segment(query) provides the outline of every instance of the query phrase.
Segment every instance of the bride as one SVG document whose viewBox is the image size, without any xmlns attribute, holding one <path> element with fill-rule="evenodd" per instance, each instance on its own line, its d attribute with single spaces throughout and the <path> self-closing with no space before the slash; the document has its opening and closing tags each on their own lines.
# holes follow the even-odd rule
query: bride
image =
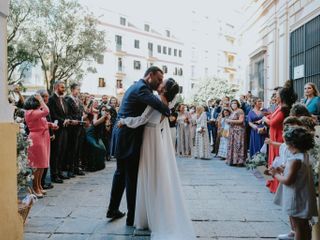
<svg viewBox="0 0 320 240">
<path fill-rule="evenodd" d="M 145 125 L 143 136 L 139 166 L 137 189 L 135 218 L 134 222 L 137 229 L 151 229 L 151 239 L 156 240 L 190 240 L 196 238 L 191 221 L 185 206 L 181 184 L 177 167 L 174 149 L 171 137 L 169 123 L 167 118 L 161 115 L 161 113 L 148 106 L 142 115 L 138 117 L 130 117 L 120 120 L 119 126 L 124 125 L 131 128 L 137 128 L 138 126 Z M 158 90 L 161 100 L 166 104 L 173 101 L 179 90 L 179 86 L 174 79 L 170 78 L 165 80 Z"/>
</svg>

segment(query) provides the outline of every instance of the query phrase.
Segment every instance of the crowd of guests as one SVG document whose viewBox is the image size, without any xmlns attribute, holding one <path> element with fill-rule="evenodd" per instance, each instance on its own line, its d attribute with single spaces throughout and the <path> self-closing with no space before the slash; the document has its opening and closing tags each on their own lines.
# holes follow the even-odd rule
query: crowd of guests
<svg viewBox="0 0 320 240">
<path fill-rule="evenodd" d="M 51 95 L 45 90 L 40 90 L 25 100 L 16 87 L 12 92 L 9 101 L 16 104 L 17 109 L 16 113 L 21 115 L 25 119 L 26 131 L 33 144 L 28 148 L 28 157 L 30 166 L 33 170 L 33 192 L 38 198 L 42 198 L 46 194 L 46 190 L 53 187 L 52 183 L 62 183 L 66 180 L 78 176 L 85 175 L 85 171 L 96 171 L 104 168 L 106 160 L 110 160 L 110 146 L 112 130 L 117 117 L 117 111 L 119 106 L 117 98 L 103 95 L 99 101 L 95 96 L 88 93 L 80 93 L 80 89 L 79 85 L 75 83 L 70 85 L 69 94 L 66 94 L 67 90 L 64 82 L 59 81 L 54 84 L 54 91 Z"/>
<path fill-rule="evenodd" d="M 264 104 L 263 100 L 249 92 L 238 99 L 230 99 L 227 95 L 221 99 L 210 99 L 206 106 L 197 106 L 180 103 L 171 110 L 171 114 L 168 120 L 170 124 L 172 141 L 178 156 L 191 157 L 198 159 L 211 159 L 214 155 L 230 166 L 245 167 L 246 160 L 263 151 L 267 154 L 267 164 L 268 168 L 265 173 L 270 175 L 274 178 L 266 183 L 272 193 L 276 193 L 275 203 L 283 207 L 290 219 L 292 230 L 289 234 L 280 235 L 278 239 L 311 239 L 311 230 L 308 220 L 317 214 L 316 196 L 311 171 L 308 151 L 314 147 L 314 138 L 315 126 L 319 124 L 320 108 L 320 101 L 319 92 L 315 84 L 311 83 L 305 84 L 304 91 L 305 97 L 299 104 L 290 80 L 284 86 L 275 88 L 272 96 L 269 102 Z M 45 189 L 53 188 L 52 183 L 61 183 L 65 180 L 80 175 L 85 175 L 84 171 L 96 171 L 105 168 L 105 160 L 110 160 L 110 145 L 113 126 L 116 122 L 119 103 L 115 97 L 102 96 L 101 100 L 96 99 L 94 95 L 80 92 L 79 84 L 70 84 L 69 94 L 65 96 L 66 88 L 64 82 L 59 81 L 54 84 L 54 93 L 50 96 L 46 90 L 39 91 L 25 100 L 18 91 L 14 91 L 9 101 L 16 102 L 18 107 L 23 109 L 28 134 L 33 143 L 28 150 L 30 165 L 34 170 L 33 191 L 40 199 L 46 193 Z M 47 181 L 49 168 L 51 181 Z"/>
<path fill-rule="evenodd" d="M 310 150 L 314 148 L 315 126 L 319 124 L 320 110 L 320 102 L 319 91 L 314 83 L 306 83 L 304 89 L 304 98 L 297 102 L 297 96 L 293 90 L 292 81 L 287 81 L 284 86 L 275 88 L 269 103 L 264 104 L 262 99 L 251 94 L 241 95 L 239 100 L 227 98 L 210 100 L 206 106 L 196 106 L 180 104 L 172 114 L 169 121 L 172 129 L 172 139 L 176 149 L 177 155 L 205 159 L 211 159 L 211 152 L 231 166 L 244 166 L 248 158 L 252 158 L 257 154 L 263 152 L 267 155 L 267 169 L 264 174 L 274 177 L 266 183 L 271 193 L 275 193 L 275 204 L 280 205 L 289 216 L 292 229 L 291 233 L 279 235 L 278 239 L 288 239 L 311 240 L 311 229 L 309 221 L 313 216 L 318 216 L 315 190 L 312 175 L 310 156 Z"/>
</svg>

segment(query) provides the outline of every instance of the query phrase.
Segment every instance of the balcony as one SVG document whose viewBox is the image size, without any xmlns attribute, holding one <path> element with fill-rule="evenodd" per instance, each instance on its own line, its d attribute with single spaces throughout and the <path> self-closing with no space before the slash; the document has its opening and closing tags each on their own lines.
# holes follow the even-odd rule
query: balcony
<svg viewBox="0 0 320 240">
<path fill-rule="evenodd" d="M 125 71 L 125 67 L 121 66 L 118 66 L 117 73 L 116 71 L 115 77 L 118 79 L 123 79 L 126 75 Z"/>
<path fill-rule="evenodd" d="M 115 54 L 117 56 L 125 56 L 127 54 L 123 49 L 123 45 L 121 44 L 116 44 L 116 47 L 115 51 L 116 49 Z"/>
</svg>

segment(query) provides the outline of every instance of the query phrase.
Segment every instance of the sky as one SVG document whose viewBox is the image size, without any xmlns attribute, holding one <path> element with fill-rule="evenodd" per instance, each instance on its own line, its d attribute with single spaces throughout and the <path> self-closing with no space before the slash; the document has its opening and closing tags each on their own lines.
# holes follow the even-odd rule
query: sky
<svg viewBox="0 0 320 240">
<path fill-rule="evenodd" d="M 176 33 L 182 37 L 187 29 L 186 22 L 190 17 L 193 10 L 202 15 L 206 15 L 213 19 L 216 18 L 225 19 L 229 21 L 237 23 L 237 19 L 235 11 L 239 12 L 244 4 L 251 0 L 161 0 L 157 1 L 147 0 L 78 0 L 82 4 L 88 6 L 90 10 L 97 6 L 132 17 L 137 18 L 140 20 L 149 22 L 162 27 L 169 27 Z"/>
</svg>

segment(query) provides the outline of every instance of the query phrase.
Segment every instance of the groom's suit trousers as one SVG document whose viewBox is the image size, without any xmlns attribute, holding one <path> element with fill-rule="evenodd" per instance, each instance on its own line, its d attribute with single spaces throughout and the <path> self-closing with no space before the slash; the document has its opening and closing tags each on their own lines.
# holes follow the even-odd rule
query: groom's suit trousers
<svg viewBox="0 0 320 240">
<path fill-rule="evenodd" d="M 127 206 L 128 212 L 127 217 L 128 221 L 134 221 L 135 207 L 136 197 L 137 181 L 139 161 L 139 156 L 135 156 L 137 157 L 133 157 L 125 159 L 117 159 L 117 168 L 114 175 L 109 207 L 109 210 L 118 210 L 120 205 L 120 204 L 124 190 L 126 188 Z"/>
</svg>

